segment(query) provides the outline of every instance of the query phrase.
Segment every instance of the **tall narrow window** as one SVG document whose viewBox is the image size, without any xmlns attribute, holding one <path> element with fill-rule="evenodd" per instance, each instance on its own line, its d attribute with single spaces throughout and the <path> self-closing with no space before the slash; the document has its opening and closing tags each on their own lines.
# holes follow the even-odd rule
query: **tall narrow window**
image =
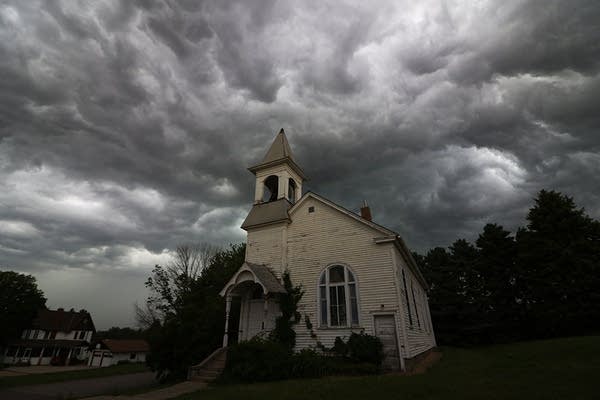
<svg viewBox="0 0 600 400">
<path fill-rule="evenodd" d="M 264 184 L 265 189 L 263 196 L 263 202 L 269 202 L 277 200 L 279 187 L 278 189 L 279 179 L 276 175 L 272 175 L 265 179 Z"/>
<path fill-rule="evenodd" d="M 335 327 L 355 326 L 359 324 L 358 302 L 356 281 L 353 273 L 347 267 L 340 265 L 333 265 L 326 269 L 322 274 L 319 281 L 319 305 L 320 325 Z"/>
<path fill-rule="evenodd" d="M 412 326 L 413 324 L 412 315 L 407 286 L 405 274 L 404 270 L 402 270 L 403 287 L 404 289 L 405 299 L 407 307 L 409 321 L 409 325 Z"/>
<path fill-rule="evenodd" d="M 288 187 L 288 200 L 292 203 L 294 203 L 296 199 L 296 184 L 294 180 L 290 178 L 289 180 Z"/>
<path fill-rule="evenodd" d="M 411 287 L 413 302 L 415 310 L 415 313 L 417 321 L 418 326 L 420 329 L 420 322 L 418 310 L 418 306 L 415 299 L 414 285 L 415 284 L 411 282 Z"/>
</svg>

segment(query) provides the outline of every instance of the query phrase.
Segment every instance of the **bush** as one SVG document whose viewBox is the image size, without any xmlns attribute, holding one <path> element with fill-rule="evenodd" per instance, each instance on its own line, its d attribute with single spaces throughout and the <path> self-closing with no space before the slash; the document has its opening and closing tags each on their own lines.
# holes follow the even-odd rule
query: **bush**
<svg viewBox="0 0 600 400">
<path fill-rule="evenodd" d="M 360 334 L 352 333 L 347 343 L 347 348 L 348 356 L 354 361 L 360 363 L 370 363 L 377 366 L 381 365 L 383 358 L 383 345 L 381 341 L 378 337 L 362 333 Z"/>
<path fill-rule="evenodd" d="M 228 350 L 227 360 L 223 380 L 227 381 L 244 382 L 255 382 L 284 379 L 289 376 L 291 358 L 292 354 L 286 346 L 276 342 L 259 338 L 256 338 L 231 346 Z"/>
<path fill-rule="evenodd" d="M 339 336 L 335 338 L 335 339 L 333 348 L 331 350 L 338 356 L 342 357 L 346 357 L 348 353 L 348 346 Z"/>
<path fill-rule="evenodd" d="M 290 376 L 296 378 L 316 378 L 328 375 L 332 369 L 329 357 L 324 356 L 311 349 L 302 349 L 300 352 L 293 354 L 290 360 Z"/>
<path fill-rule="evenodd" d="M 294 354 L 284 345 L 274 341 L 257 338 L 231 346 L 228 351 L 226 366 L 223 375 L 218 379 L 222 383 L 245 383 L 280 380 L 291 378 L 316 378 L 331 375 L 361 375 L 378 373 L 382 357 L 381 342 L 372 336 L 362 334 L 351 336 L 347 345 L 342 340 L 336 341 L 340 349 L 347 348 L 350 357 L 323 355 L 311 349 L 304 349 Z"/>
</svg>

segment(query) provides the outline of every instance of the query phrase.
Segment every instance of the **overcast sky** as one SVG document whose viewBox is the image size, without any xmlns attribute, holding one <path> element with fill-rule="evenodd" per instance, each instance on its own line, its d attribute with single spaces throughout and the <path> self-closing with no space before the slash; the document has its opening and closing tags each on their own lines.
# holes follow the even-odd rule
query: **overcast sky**
<svg viewBox="0 0 600 400">
<path fill-rule="evenodd" d="M 132 303 L 146 299 L 144 281 L 155 264 L 166 262 L 175 245 L 192 240 L 222 245 L 245 240 L 245 232 L 238 228 L 253 202 L 254 178 L 245 168 L 260 161 L 280 127 L 285 129 L 297 160 L 311 180 L 304 186 L 354 211 L 367 198 L 376 221 L 399 232 L 413 249 L 423 252 L 436 245 L 446 246 L 459 237 L 474 239 L 486 222 L 497 222 L 514 231 L 521 224 L 535 194 L 544 187 L 568 194 L 594 218 L 600 217 L 600 3 L 596 1 L 292 1 L 41 1 L 5 0 L 0 3 L 0 267 L 33 274 L 48 297 L 48 306 L 90 310 L 98 328 L 134 324 Z"/>
</svg>

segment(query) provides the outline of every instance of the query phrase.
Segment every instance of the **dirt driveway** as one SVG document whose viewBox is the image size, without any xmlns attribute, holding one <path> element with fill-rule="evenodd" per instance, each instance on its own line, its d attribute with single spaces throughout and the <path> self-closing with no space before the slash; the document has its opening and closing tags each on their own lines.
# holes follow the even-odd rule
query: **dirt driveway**
<svg viewBox="0 0 600 400">
<path fill-rule="evenodd" d="M 141 372 L 141 373 L 127 374 L 96 378 L 85 379 L 37 385 L 16 387 L 7 389 L 0 390 L 0 399 L 5 400 L 50 400 L 75 398 L 106 394 L 117 394 L 121 391 L 131 389 L 147 386 L 156 383 L 153 372 Z"/>
</svg>

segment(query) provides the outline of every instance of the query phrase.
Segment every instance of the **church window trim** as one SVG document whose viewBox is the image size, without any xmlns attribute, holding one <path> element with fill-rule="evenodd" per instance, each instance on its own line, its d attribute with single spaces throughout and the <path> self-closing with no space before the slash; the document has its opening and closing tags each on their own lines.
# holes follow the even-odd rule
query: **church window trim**
<svg viewBox="0 0 600 400">
<path fill-rule="evenodd" d="M 348 265 L 340 263 L 335 263 L 327 266 L 321 273 L 319 277 L 317 291 L 317 308 L 318 314 L 317 318 L 320 328 L 351 328 L 360 326 L 360 310 L 358 281 L 355 274 Z M 340 271 L 343 271 L 343 278 Z"/>
</svg>

